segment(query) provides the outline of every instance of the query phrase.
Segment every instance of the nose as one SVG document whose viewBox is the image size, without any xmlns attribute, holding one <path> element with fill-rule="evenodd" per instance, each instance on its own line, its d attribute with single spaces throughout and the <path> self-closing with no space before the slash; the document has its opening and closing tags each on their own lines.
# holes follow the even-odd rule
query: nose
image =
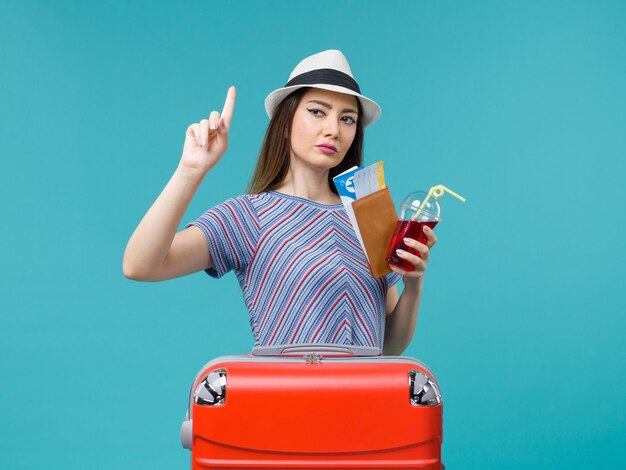
<svg viewBox="0 0 626 470">
<path fill-rule="evenodd" d="M 325 118 L 324 127 L 324 135 L 327 137 L 332 137 L 336 138 L 338 137 L 339 129 L 339 125 L 337 121 L 337 120 L 332 117 L 329 116 L 326 120 Z"/>
</svg>

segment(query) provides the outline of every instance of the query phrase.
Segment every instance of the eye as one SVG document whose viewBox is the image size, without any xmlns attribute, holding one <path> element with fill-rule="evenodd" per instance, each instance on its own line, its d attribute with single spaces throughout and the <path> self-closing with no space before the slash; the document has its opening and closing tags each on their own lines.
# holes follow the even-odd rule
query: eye
<svg viewBox="0 0 626 470">
<path fill-rule="evenodd" d="M 356 120 L 350 116 L 345 116 L 341 119 L 345 119 L 348 120 L 344 122 L 347 122 L 349 124 L 355 124 L 356 122 Z"/>
<path fill-rule="evenodd" d="M 324 115 L 323 111 L 317 108 L 313 108 L 311 109 L 307 108 L 308 111 L 312 114 L 316 116 L 319 116 Z"/>
</svg>

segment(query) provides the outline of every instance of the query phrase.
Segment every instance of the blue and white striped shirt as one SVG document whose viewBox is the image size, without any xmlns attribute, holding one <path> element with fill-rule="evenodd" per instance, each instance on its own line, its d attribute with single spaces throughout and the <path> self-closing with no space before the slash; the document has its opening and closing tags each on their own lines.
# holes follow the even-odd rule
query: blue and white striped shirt
<svg viewBox="0 0 626 470">
<path fill-rule="evenodd" d="M 230 199 L 214 207 L 189 224 L 200 228 L 206 236 L 214 267 L 205 271 L 217 279 L 231 270 L 235 271 L 248 309 L 255 345 L 271 345 L 297 343 L 330 343 L 383 347 L 386 295 L 388 290 L 401 276 L 392 272 L 378 279 L 371 276 L 366 259 L 343 205 L 324 205 L 302 198 L 270 191 L 259 194 L 249 194 Z"/>
</svg>

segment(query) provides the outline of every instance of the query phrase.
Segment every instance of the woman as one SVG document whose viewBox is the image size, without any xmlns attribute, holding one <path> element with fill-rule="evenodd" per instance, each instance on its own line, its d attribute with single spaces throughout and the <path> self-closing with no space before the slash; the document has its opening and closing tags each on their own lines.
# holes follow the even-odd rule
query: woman
<svg viewBox="0 0 626 470">
<path fill-rule="evenodd" d="M 264 102 L 270 121 L 248 193 L 215 206 L 176 234 L 176 230 L 199 185 L 226 152 L 235 99 L 235 87 L 229 88 L 222 114 L 213 111 L 208 118 L 188 126 L 181 160 L 173 176 L 130 238 L 124 257 L 124 275 L 133 280 L 160 281 L 204 270 L 213 277 L 220 277 L 232 269 L 237 275 L 249 313 L 255 345 L 298 343 L 336 343 L 380 347 L 384 354 L 402 354 L 413 337 L 429 250 L 437 242 L 434 233 L 429 230 L 427 246 L 408 239 L 407 244 L 417 249 L 421 258 L 402 251 L 400 256 L 415 266 L 415 270 L 408 273 L 392 265 L 393 272 L 379 279 L 371 278 L 364 255 L 331 178 L 362 161 L 363 130 L 380 116 L 380 107 L 361 92 L 341 51 L 329 50 L 307 57 L 296 66 L 286 86 L 271 93 Z M 396 283 L 402 277 L 405 289 L 399 298 Z"/>
</svg>

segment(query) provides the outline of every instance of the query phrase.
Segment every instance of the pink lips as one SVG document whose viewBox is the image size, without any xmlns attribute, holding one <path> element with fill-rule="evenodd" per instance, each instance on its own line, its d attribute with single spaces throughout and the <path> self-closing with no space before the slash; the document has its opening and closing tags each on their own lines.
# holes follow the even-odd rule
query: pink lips
<svg viewBox="0 0 626 470">
<path fill-rule="evenodd" d="M 337 152 L 336 148 L 334 146 L 322 144 L 316 146 L 324 153 L 329 155 Z"/>
</svg>

